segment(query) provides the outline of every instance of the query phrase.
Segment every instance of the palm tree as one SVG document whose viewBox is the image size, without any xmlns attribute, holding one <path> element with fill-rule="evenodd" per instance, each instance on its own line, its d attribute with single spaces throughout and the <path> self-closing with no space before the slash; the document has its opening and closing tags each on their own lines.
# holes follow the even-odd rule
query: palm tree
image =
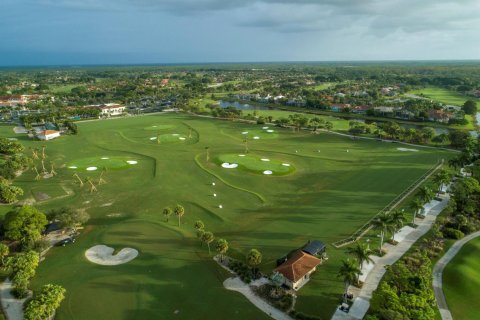
<svg viewBox="0 0 480 320">
<path fill-rule="evenodd" d="M 418 195 L 422 200 L 425 203 L 427 203 L 431 201 L 434 197 L 434 193 L 429 187 L 425 186 L 424 186 L 423 187 L 419 189 Z"/>
<path fill-rule="evenodd" d="M 348 289 L 350 285 L 356 281 L 358 273 L 359 274 L 361 274 L 361 269 L 360 271 L 355 261 L 352 261 L 349 259 L 345 260 L 342 260 L 342 264 L 337 275 L 337 277 L 339 277 L 343 278 L 344 286 L 345 286 L 344 301 L 346 303 L 348 293 Z"/>
<path fill-rule="evenodd" d="M 405 221 L 406 220 L 403 212 L 398 210 L 395 210 L 390 213 L 390 220 L 392 231 L 392 240 L 395 241 L 395 233 L 401 228 L 402 228 Z"/>
<path fill-rule="evenodd" d="M 165 216 L 166 220 L 167 223 L 169 220 L 170 215 L 171 217 L 172 211 L 169 207 L 165 207 L 163 210 L 163 215 Z"/>
<path fill-rule="evenodd" d="M 175 214 L 178 218 L 178 222 L 179 228 L 181 225 L 181 217 L 184 215 L 185 211 L 183 206 L 177 204 L 174 209 L 174 212 Z"/>
<path fill-rule="evenodd" d="M 329 130 L 333 129 L 333 123 L 329 121 L 328 120 L 325 124 L 325 129 L 326 127 L 327 131 L 331 131 Z"/>
<path fill-rule="evenodd" d="M 205 226 L 203 222 L 201 220 L 197 220 L 194 224 L 194 228 L 198 231 L 199 230 L 204 230 Z"/>
<path fill-rule="evenodd" d="M 200 240 L 201 245 L 203 245 L 203 236 L 205 232 L 203 229 L 198 229 L 200 230 L 197 230 L 196 234 L 198 239 Z"/>
<path fill-rule="evenodd" d="M 223 262 L 224 258 L 224 256 L 228 250 L 229 246 L 228 247 L 228 242 L 224 239 L 218 239 L 215 246 L 216 251 L 220 254 L 221 261 Z"/>
<path fill-rule="evenodd" d="M 450 178 L 450 174 L 444 169 L 443 169 L 437 173 L 434 177 L 434 182 L 439 185 L 437 193 L 438 195 L 442 190 L 443 185 L 444 185 L 449 182 Z"/>
<path fill-rule="evenodd" d="M 374 263 L 374 262 L 371 257 L 369 256 L 373 254 L 373 250 L 369 249 L 367 245 L 359 243 L 357 243 L 355 247 L 353 247 L 347 248 L 347 254 L 349 254 L 355 257 L 359 263 L 359 270 L 361 270 L 365 262 L 370 263 Z"/>
<path fill-rule="evenodd" d="M 215 239 L 213 234 L 214 233 L 206 231 L 208 232 L 204 232 L 201 239 L 202 239 L 202 242 L 205 242 L 207 244 L 209 255 L 210 253 L 210 243 Z"/>
<path fill-rule="evenodd" d="M 390 218 L 389 213 L 385 212 L 383 212 L 380 214 L 372 220 L 371 224 L 375 230 L 380 230 L 380 253 L 381 255 L 384 238 L 386 232 L 390 227 Z"/>
<path fill-rule="evenodd" d="M 262 254 L 256 249 L 251 249 L 247 255 L 247 263 L 252 269 L 255 276 L 257 273 L 257 266 L 261 263 L 262 259 Z"/>
<path fill-rule="evenodd" d="M 415 225 L 415 219 L 417 214 L 421 212 L 422 209 L 423 211 L 423 204 L 421 200 L 417 198 L 413 200 L 410 205 L 410 208 L 413 209 L 414 213 L 413 217 L 412 224 Z"/>
</svg>

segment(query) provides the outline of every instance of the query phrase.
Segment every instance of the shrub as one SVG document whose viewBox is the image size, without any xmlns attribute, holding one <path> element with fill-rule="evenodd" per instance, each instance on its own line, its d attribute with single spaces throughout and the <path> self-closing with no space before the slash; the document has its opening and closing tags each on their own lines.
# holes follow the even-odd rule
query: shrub
<svg viewBox="0 0 480 320">
<path fill-rule="evenodd" d="M 446 228 L 442 230 L 442 233 L 445 238 L 454 239 L 461 239 L 464 237 L 464 233 L 461 231 L 456 229 L 450 228 Z"/>
</svg>

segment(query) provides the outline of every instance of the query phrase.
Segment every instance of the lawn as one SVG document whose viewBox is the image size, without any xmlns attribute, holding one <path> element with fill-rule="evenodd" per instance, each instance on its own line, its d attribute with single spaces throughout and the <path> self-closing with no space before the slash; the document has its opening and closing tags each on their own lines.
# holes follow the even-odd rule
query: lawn
<svg viewBox="0 0 480 320">
<path fill-rule="evenodd" d="M 441 103 L 462 106 L 466 100 L 473 100 L 479 103 L 480 99 L 472 97 L 468 97 L 460 94 L 454 91 L 438 87 L 427 87 L 427 88 L 410 91 L 409 93 L 420 95 L 421 94 L 428 98 Z"/>
<path fill-rule="evenodd" d="M 46 143 L 47 161 L 53 163 L 58 175 L 47 180 L 35 181 L 33 172 L 25 172 L 16 182 L 27 191 L 24 197 L 32 201 L 42 193 L 50 194 L 48 200 L 37 202 L 39 208 L 46 211 L 60 206 L 83 208 L 92 216 L 90 223 L 74 245 L 52 249 L 41 264 L 33 283 L 34 288 L 49 282 L 61 284 L 67 289 L 66 300 L 57 312 L 57 319 L 268 319 L 240 294 L 223 289 L 222 282 L 228 275 L 211 261 L 206 249 L 197 241 L 193 224 L 198 219 L 203 220 L 208 230 L 229 242 L 231 256 L 242 258 L 252 248 L 258 248 L 263 254 L 262 270 L 267 273 L 275 267 L 275 260 L 312 239 L 318 239 L 328 244 L 329 260 L 317 270 L 310 283 L 298 292 L 297 310 L 324 318 L 331 316 L 344 286 L 336 275 L 341 259 L 345 258 L 344 250 L 334 249 L 330 244 L 348 236 L 436 163 L 439 158 L 449 158 L 450 152 L 419 148 L 419 152 L 400 152 L 398 144 L 350 139 L 327 133 L 314 134 L 273 127 L 270 134 L 262 126 L 175 114 L 163 114 L 112 120 L 78 122 L 79 135 L 62 137 Z M 94 265 L 84 258 L 85 249 L 98 244 L 105 244 L 118 249 L 129 246 L 140 251 L 139 256 L 128 264 L 112 267 Z M 102 177 L 107 183 L 97 186 L 98 192 L 91 193 L 88 185 L 80 187 L 72 173 L 98 181 L 102 161 L 121 160 L 121 170 L 108 169 Z M 180 134 L 187 138 L 181 143 L 158 143 L 148 140 L 157 134 L 144 128 L 162 125 L 160 135 Z M 166 222 L 161 209 L 181 203 L 186 211 L 180 228 L 176 216 Z M 261 133 L 272 138 L 248 139 L 249 152 L 244 161 L 229 157 L 245 153 L 244 131 Z M 1 126 L 0 135 L 19 138 L 27 147 L 40 147 L 46 142 L 32 141 L 14 134 L 11 127 Z M 269 165 L 287 170 L 284 175 L 268 175 L 252 172 Z M 229 169 L 222 167 L 221 163 L 234 161 L 246 168 Z M 123 167 L 126 160 L 138 161 L 134 164 Z M 8 210 L 8 206 L 0 206 L 0 215 Z M 95 166 L 99 170 L 87 171 L 87 166 Z M 206 146 L 209 151 L 209 162 L 206 158 Z"/>
<path fill-rule="evenodd" d="M 470 320 L 480 319 L 480 314 L 478 311 L 478 291 L 480 287 L 480 259 L 478 258 L 480 254 L 480 238 L 477 238 L 467 243 L 447 266 L 444 271 L 443 276 L 443 288 L 449 308 L 454 319 L 463 320 L 461 319 Z"/>
</svg>

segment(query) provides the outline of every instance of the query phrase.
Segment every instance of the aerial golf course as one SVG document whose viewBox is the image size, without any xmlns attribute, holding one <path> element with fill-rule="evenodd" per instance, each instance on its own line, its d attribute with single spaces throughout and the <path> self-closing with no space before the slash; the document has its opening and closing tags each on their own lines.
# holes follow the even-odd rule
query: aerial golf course
<svg viewBox="0 0 480 320">
<path fill-rule="evenodd" d="M 196 237 L 193 225 L 196 220 L 202 220 L 207 230 L 229 242 L 228 256 L 240 259 L 253 247 L 263 253 L 262 271 L 269 273 L 275 266 L 276 259 L 314 239 L 327 243 L 329 260 L 318 268 L 311 281 L 298 292 L 296 310 L 327 318 L 333 313 L 344 285 L 336 275 L 341 259 L 345 257 L 344 249 L 335 249 L 330 243 L 346 238 L 443 158 L 450 158 L 449 152 L 417 147 L 402 148 L 401 144 L 353 139 L 324 132 L 317 134 L 269 126 L 201 118 L 179 114 L 163 114 L 128 118 L 78 123 L 79 134 L 45 142 L 31 141 L 14 133 L 12 127 L 2 126 L 0 132 L 2 136 L 17 138 L 28 148 L 46 146 L 48 166 L 52 163 L 58 174 L 52 178 L 35 181 L 35 172 L 28 172 L 17 178 L 16 183 L 26 190 L 22 200 L 32 203 L 43 211 L 64 206 L 86 209 L 92 218 L 73 245 L 53 248 L 39 267 L 33 283 L 34 289 L 46 283 L 59 283 L 67 289 L 66 299 L 57 312 L 58 319 L 270 319 L 240 294 L 223 289 L 222 282 L 230 275 L 215 263 Z M 87 248 L 104 243 L 118 251 L 126 247 L 138 250 L 138 257 L 125 264 L 114 266 L 102 266 L 91 263 L 84 257 Z M 175 215 L 167 222 L 162 213 L 163 208 L 179 203 L 186 208 L 179 227 Z M 97 191 L 92 192 L 87 183 L 81 187 L 76 177 L 97 181 L 101 176 L 105 183 L 96 186 Z M 2 216 L 9 209 L 4 206 L 0 210 Z"/>
</svg>

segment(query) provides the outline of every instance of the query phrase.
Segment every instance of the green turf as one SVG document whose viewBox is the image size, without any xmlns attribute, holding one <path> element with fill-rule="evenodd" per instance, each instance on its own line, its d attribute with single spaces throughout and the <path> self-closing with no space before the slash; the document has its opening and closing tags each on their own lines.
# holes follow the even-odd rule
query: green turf
<svg viewBox="0 0 480 320">
<path fill-rule="evenodd" d="M 423 94 L 424 96 L 441 103 L 462 106 L 466 100 L 473 100 L 479 102 L 480 100 L 476 98 L 472 97 L 468 97 L 460 94 L 454 91 L 442 88 L 436 87 L 429 87 L 425 88 L 411 91 L 410 93 L 415 94 Z"/>
<path fill-rule="evenodd" d="M 473 320 L 480 319 L 478 296 L 478 291 L 480 287 L 480 238 L 477 238 L 467 243 L 446 267 L 443 274 L 443 289 L 446 297 L 447 303 L 454 319 L 463 320 Z"/>
<path fill-rule="evenodd" d="M 144 128 L 144 130 L 153 131 L 162 130 L 171 129 L 175 127 L 171 124 L 155 124 Z"/>
<path fill-rule="evenodd" d="M 312 239 L 317 239 L 329 244 L 347 237 L 429 169 L 441 158 L 449 159 L 451 153 L 430 149 L 422 149 L 418 152 L 401 152 L 397 150 L 398 144 L 358 140 L 327 133 L 315 134 L 274 127 L 276 139 L 247 140 L 250 154 L 292 164 L 296 171 L 280 177 L 265 177 L 239 170 L 222 168 L 215 159 L 228 155 L 244 154 L 245 146 L 241 132 L 255 130 L 262 131 L 262 126 L 174 114 L 161 114 L 104 121 L 78 122 L 79 134 L 45 142 L 28 140 L 24 135 L 14 135 L 12 127 L 0 126 L 0 136 L 18 137 L 28 148 L 46 146 L 47 159 L 54 163 L 58 176 L 36 182 L 34 172 L 28 171 L 15 180 L 26 191 L 23 199 L 36 200 L 32 193 L 52 193 L 52 198 L 35 204 L 42 210 L 66 206 L 85 209 L 93 217 L 75 245 L 53 249 L 41 264 L 33 283 L 33 289 L 50 282 L 61 284 L 67 289 L 66 299 L 58 311 L 57 319 L 268 319 L 240 294 L 223 289 L 222 282 L 227 276 L 221 268 L 217 267 L 197 240 L 193 224 L 198 219 L 203 220 L 208 230 L 230 242 L 230 255 L 241 258 L 252 248 L 257 248 L 265 255 L 260 269 L 268 273 L 275 267 L 275 260 Z M 328 245 L 329 260 L 317 269 L 311 282 L 298 292 L 296 310 L 326 318 L 331 317 L 343 288 L 342 280 L 335 276 L 345 252 Z M 122 157 L 139 160 L 138 164 L 127 170 L 120 171 L 108 170 L 103 177 L 107 183 L 97 186 L 99 192 L 91 193 L 87 185 L 81 188 L 66 165 L 83 159 L 100 157 Z M 84 259 L 84 251 L 95 244 L 105 244 L 118 249 L 128 246 L 139 250 L 139 256 L 128 264 L 115 267 L 95 266 Z M 163 134 L 178 133 L 190 137 L 183 143 L 157 143 L 148 139 L 156 135 L 143 129 L 160 123 L 175 126 Z M 186 211 L 180 229 L 174 216 L 167 224 L 161 213 L 163 207 L 183 204 Z M 101 171 L 83 172 L 79 175 L 97 179 Z M 72 193 L 68 196 L 56 191 L 60 187 Z M 8 211 L 9 206 L 0 206 L 0 216 Z M 210 161 L 206 161 L 206 147 L 209 147 Z"/>
<path fill-rule="evenodd" d="M 268 155 L 261 156 L 252 154 L 222 154 L 217 157 L 217 163 L 220 165 L 224 163 L 234 164 L 238 164 L 238 168 L 223 168 L 226 170 L 238 170 L 238 169 L 259 174 L 263 174 L 267 170 L 272 171 L 272 175 L 284 175 L 293 172 L 295 169 L 290 163 L 275 159 L 271 159 Z"/>
</svg>

